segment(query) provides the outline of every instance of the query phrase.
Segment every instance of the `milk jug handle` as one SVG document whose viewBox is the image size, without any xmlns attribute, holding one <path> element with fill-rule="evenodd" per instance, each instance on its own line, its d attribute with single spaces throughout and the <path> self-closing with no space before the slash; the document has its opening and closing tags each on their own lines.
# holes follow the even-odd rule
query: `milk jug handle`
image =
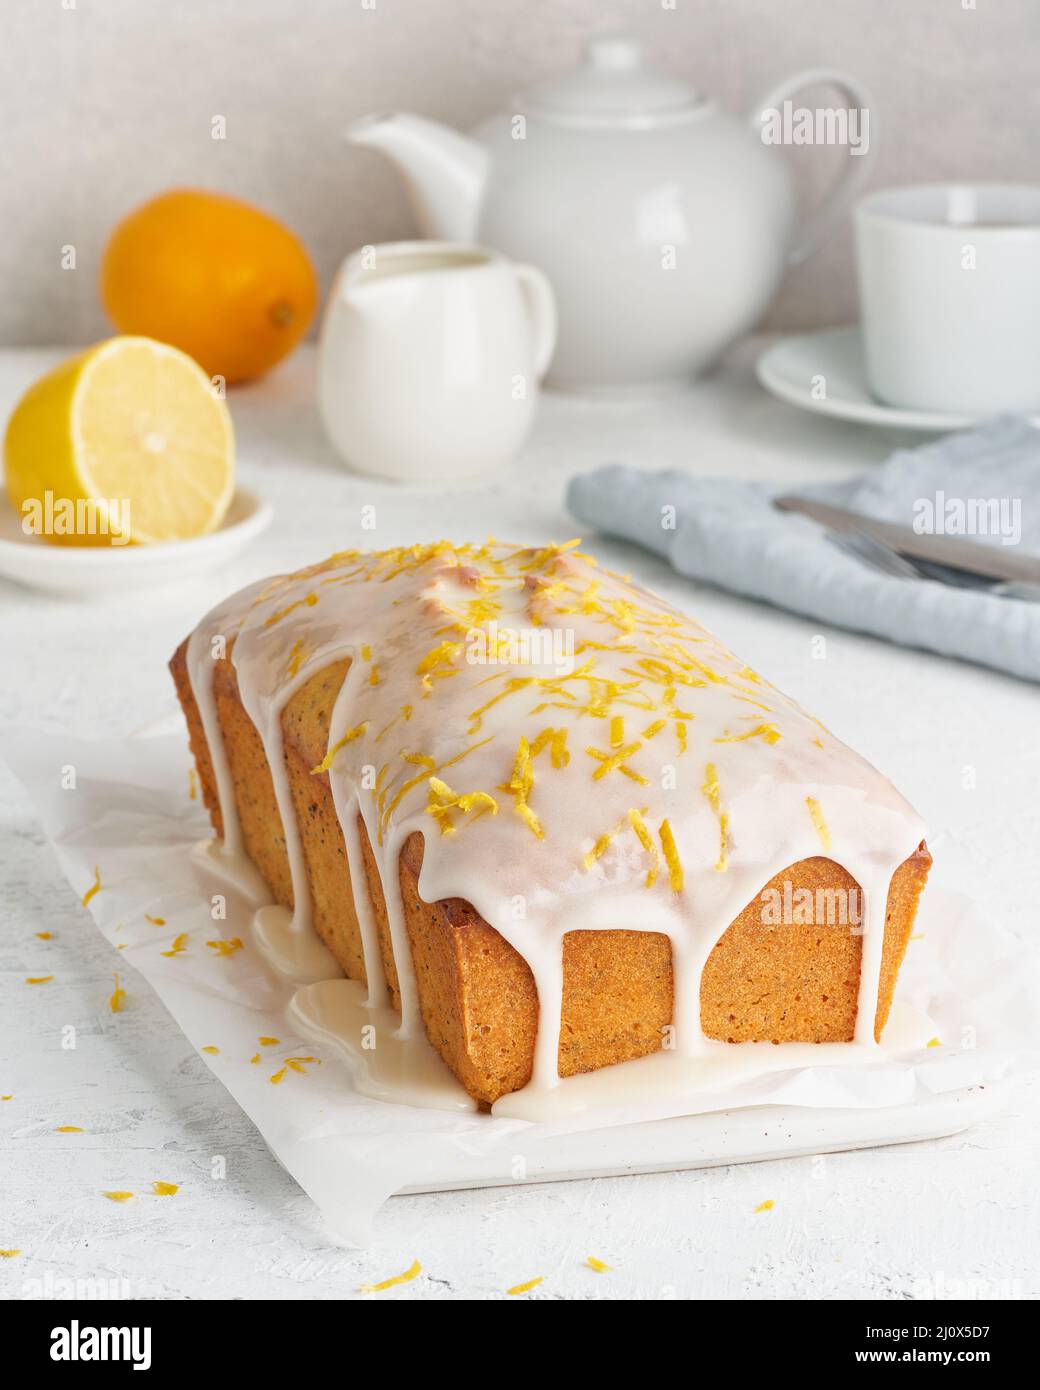
<svg viewBox="0 0 1040 1390">
<path fill-rule="evenodd" d="M 837 89 L 846 108 L 859 113 L 859 145 L 850 144 L 843 170 L 818 207 L 806 217 L 787 253 L 787 264 L 795 265 L 806 259 L 831 233 L 865 183 L 875 156 L 878 136 L 877 119 L 867 90 L 859 81 L 844 73 L 830 68 L 817 68 L 799 71 L 775 85 L 752 105 L 747 120 L 754 134 L 768 144 L 768 133 L 783 116 L 783 103 L 804 87 L 826 85 Z"/>
<path fill-rule="evenodd" d="M 557 315 L 555 299 L 549 280 L 542 271 L 529 264 L 514 264 L 513 268 L 524 296 L 532 329 L 534 370 L 538 382 L 544 377 L 554 352 L 557 333 Z"/>
</svg>

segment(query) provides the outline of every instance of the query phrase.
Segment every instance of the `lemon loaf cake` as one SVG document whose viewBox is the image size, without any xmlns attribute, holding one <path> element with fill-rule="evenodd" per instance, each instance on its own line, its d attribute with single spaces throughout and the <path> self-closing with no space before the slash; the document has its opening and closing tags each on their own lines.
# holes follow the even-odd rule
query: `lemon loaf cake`
<svg viewBox="0 0 1040 1390">
<path fill-rule="evenodd" d="M 441 543 L 375 552 L 347 551 L 303 571 L 256 584 L 213 610 L 171 660 L 204 798 L 225 855 L 249 858 L 274 901 L 292 910 L 292 932 L 320 936 L 344 973 L 399 1010 L 403 1035 L 421 1028 L 472 1097 L 486 1105 L 507 1093 L 669 1049 L 687 1057 L 726 1042 L 874 1042 L 880 1037 L 930 862 L 918 817 L 887 780 L 693 620 L 566 544 L 529 548 Z"/>
</svg>

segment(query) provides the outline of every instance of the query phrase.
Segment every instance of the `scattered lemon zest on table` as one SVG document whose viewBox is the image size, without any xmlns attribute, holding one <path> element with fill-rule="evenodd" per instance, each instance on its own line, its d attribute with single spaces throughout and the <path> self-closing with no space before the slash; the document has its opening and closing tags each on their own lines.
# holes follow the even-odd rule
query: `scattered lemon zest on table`
<svg viewBox="0 0 1040 1390">
<path fill-rule="evenodd" d="M 55 1133 L 80 1133 L 84 1132 L 81 1127 L 72 1125 L 56 1127 Z"/>
<path fill-rule="evenodd" d="M 186 951 L 187 947 L 187 933 L 181 933 L 173 941 L 170 949 L 161 953 L 165 957 L 174 957 Z"/>
<path fill-rule="evenodd" d="M 122 1011 L 125 1001 L 127 997 L 125 989 L 120 986 L 119 979 L 119 974 L 114 974 L 115 988 L 109 1000 L 109 1005 L 111 1012 L 116 1013 Z"/>
<path fill-rule="evenodd" d="M 511 1296 L 523 1294 L 532 1290 L 544 1282 L 544 1276 L 539 1276 L 535 1278 L 507 1289 L 507 1294 Z"/>
<path fill-rule="evenodd" d="M 9 1249 L 0 1249 L 0 1258 L 10 1259 L 21 1255 L 22 1253 L 21 1249 L 15 1248 Z"/>
<path fill-rule="evenodd" d="M 86 907 L 94 896 L 101 890 L 102 886 L 99 867 L 95 866 L 95 881 L 86 891 L 81 900 L 81 906 Z"/>
<path fill-rule="evenodd" d="M 179 1190 L 179 1184 L 175 1184 L 162 1181 L 153 1181 L 153 1189 L 154 1195 L 162 1197 L 175 1195 Z"/>
<path fill-rule="evenodd" d="M 38 939 L 46 941 L 53 939 L 53 934 L 49 931 L 36 932 L 35 934 Z"/>
<path fill-rule="evenodd" d="M 25 983 L 31 985 L 40 985 L 51 981 L 54 979 L 53 975 L 45 975 L 47 976 L 35 977 L 27 977 Z"/>
<path fill-rule="evenodd" d="M 362 1284 L 361 1293 L 371 1293 L 380 1292 L 388 1289 L 414 1280 L 422 1271 L 421 1263 L 416 1259 L 408 1269 L 402 1273 L 372 1284 Z"/>
<path fill-rule="evenodd" d="M 257 1041 L 263 1046 L 270 1046 L 277 1045 L 280 1041 L 277 1037 L 264 1036 L 260 1036 Z"/>
<path fill-rule="evenodd" d="M 8 1094 L 4 1095 L 0 1095 L 0 1101 L 9 1101 L 13 1098 L 13 1094 Z"/>
<path fill-rule="evenodd" d="M 101 1194 L 112 1201 L 119 1203 L 124 1203 L 132 1199 L 134 1194 L 128 1191 L 120 1191 L 106 1191 Z"/>
<path fill-rule="evenodd" d="M 220 1051 L 219 1047 L 212 1045 L 202 1046 L 201 1051 L 204 1053 L 212 1055 L 218 1055 Z"/>
<path fill-rule="evenodd" d="M 251 1064 L 259 1064 L 261 1059 L 260 1053 L 256 1053 L 251 1059 Z"/>
<path fill-rule="evenodd" d="M 305 1064 L 320 1064 L 321 1059 L 310 1056 L 302 1056 L 300 1057 L 292 1057 L 285 1059 L 285 1064 L 269 1078 L 271 1084 L 276 1085 L 281 1084 L 290 1069 L 299 1074 L 305 1074 Z"/>
<path fill-rule="evenodd" d="M 756 1214 L 774 1209 L 775 1203 L 773 1199 L 767 1199 L 754 1209 Z"/>
<path fill-rule="evenodd" d="M 942 1045 L 941 1041 L 939 1037 L 932 1037 L 927 1044 L 927 1048 L 938 1047 Z"/>
<path fill-rule="evenodd" d="M 166 925 L 166 919 L 163 917 L 150 915 L 150 914 L 145 913 L 145 920 L 153 925 L 160 926 Z"/>
<path fill-rule="evenodd" d="M 586 1257 L 588 1267 L 598 1273 L 602 1273 L 611 1271 L 612 1267 L 604 1262 L 591 1255 Z"/>
<path fill-rule="evenodd" d="M 239 950 L 243 948 L 243 943 L 240 938 L 236 937 L 227 940 L 221 939 L 206 942 L 208 947 L 215 950 L 221 957 L 227 957 L 232 955 Z"/>
</svg>

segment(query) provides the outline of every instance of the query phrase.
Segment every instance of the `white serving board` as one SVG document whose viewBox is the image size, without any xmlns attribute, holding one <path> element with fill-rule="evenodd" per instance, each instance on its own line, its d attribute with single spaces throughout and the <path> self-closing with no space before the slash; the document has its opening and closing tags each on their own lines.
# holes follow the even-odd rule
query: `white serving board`
<svg viewBox="0 0 1040 1390">
<path fill-rule="evenodd" d="M 596 1131 L 578 1132 L 523 1144 L 524 1174 L 504 1170 L 501 1158 L 459 1153 L 442 1179 L 399 1189 L 402 1194 L 695 1169 L 808 1156 L 939 1138 L 955 1134 L 1000 1112 L 1006 1106 L 1011 1087 L 1008 1083 L 996 1083 L 921 1098 L 908 1105 L 893 1108 L 829 1110 L 804 1107 L 756 1107 L 668 1119 Z"/>
</svg>

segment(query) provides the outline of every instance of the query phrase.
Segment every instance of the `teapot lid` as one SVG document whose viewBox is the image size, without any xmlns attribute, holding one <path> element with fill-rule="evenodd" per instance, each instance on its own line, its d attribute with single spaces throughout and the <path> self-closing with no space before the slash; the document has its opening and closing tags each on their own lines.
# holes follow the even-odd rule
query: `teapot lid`
<svg viewBox="0 0 1040 1390">
<path fill-rule="evenodd" d="M 519 110 L 569 124 L 643 127 L 685 116 L 704 103 L 699 94 L 685 83 L 644 63 L 641 44 L 631 38 L 620 36 L 593 39 L 587 46 L 583 64 L 565 76 L 537 84 L 518 98 Z"/>
</svg>

